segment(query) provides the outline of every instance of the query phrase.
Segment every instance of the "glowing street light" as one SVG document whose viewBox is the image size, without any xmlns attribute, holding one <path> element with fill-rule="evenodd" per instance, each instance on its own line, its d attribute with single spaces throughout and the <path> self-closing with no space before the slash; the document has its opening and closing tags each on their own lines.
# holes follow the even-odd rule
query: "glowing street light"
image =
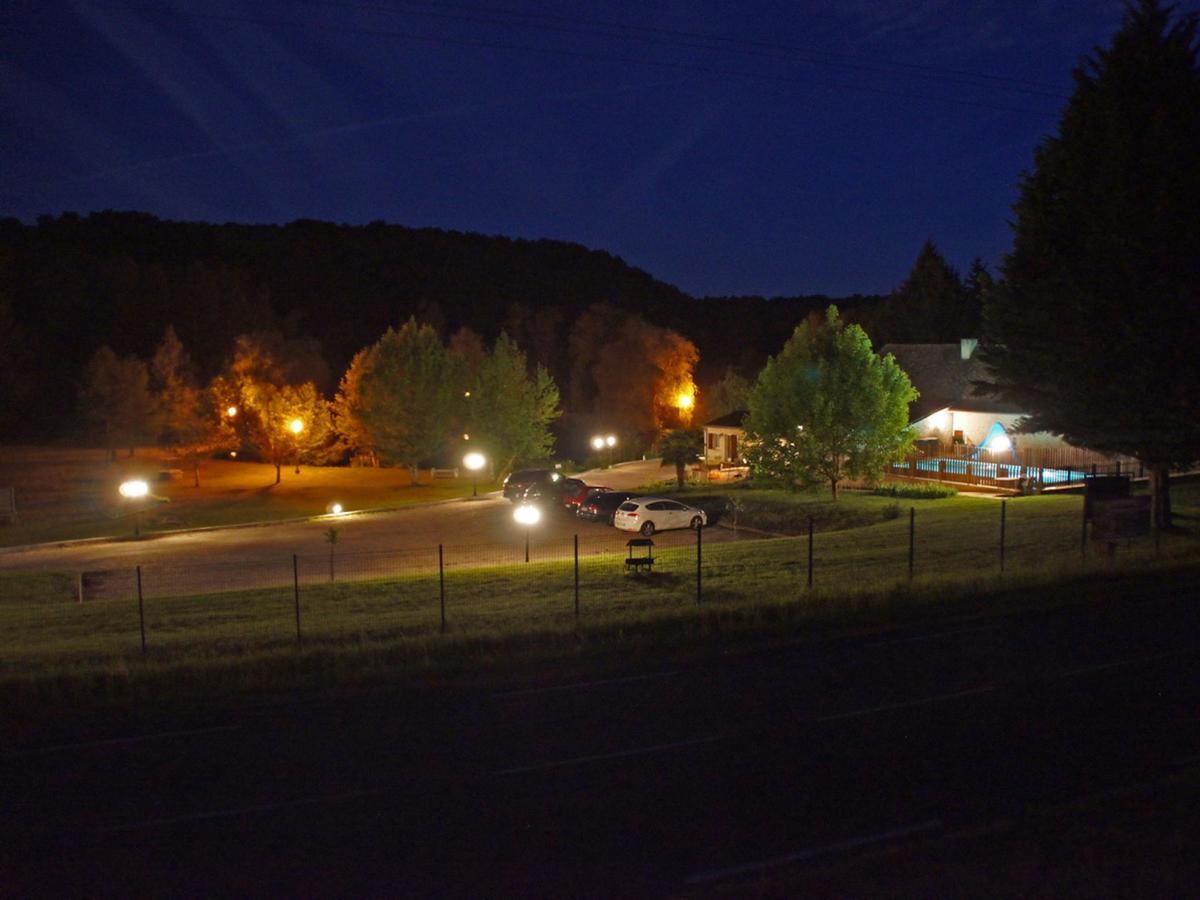
<svg viewBox="0 0 1200 900">
<path fill-rule="evenodd" d="M 472 472 L 472 497 L 477 497 L 477 482 L 478 472 L 483 468 L 486 463 L 486 459 L 482 453 L 476 452 L 470 452 L 464 456 L 463 461 L 464 466 Z"/>
<path fill-rule="evenodd" d="M 236 405 L 231 405 L 227 407 L 226 413 L 229 418 L 235 418 L 238 414 L 239 410 Z"/>
<path fill-rule="evenodd" d="M 288 427 L 294 436 L 295 460 L 295 467 L 294 474 L 300 474 L 299 461 L 299 451 L 298 442 L 299 436 L 304 428 L 304 421 L 299 418 L 295 418 L 290 421 Z"/>
<path fill-rule="evenodd" d="M 525 562 L 528 563 L 530 558 L 530 529 L 540 521 L 541 513 L 538 507 L 530 504 L 521 504 L 514 510 L 513 517 L 516 522 L 525 526 Z"/>
<path fill-rule="evenodd" d="M 122 482 L 118 488 L 119 494 L 128 501 L 140 501 L 149 494 L 149 486 L 146 481 L 138 479 Z M 135 537 L 140 536 L 140 516 L 141 504 L 135 502 L 134 509 Z"/>
<path fill-rule="evenodd" d="M 612 462 L 613 449 L 617 443 L 617 437 L 613 434 L 609 434 L 605 436 L 598 435 L 593 437 L 591 441 L 591 445 L 595 450 L 600 451 L 607 447 L 608 451 L 607 461 L 607 466 L 611 468 Z"/>
</svg>

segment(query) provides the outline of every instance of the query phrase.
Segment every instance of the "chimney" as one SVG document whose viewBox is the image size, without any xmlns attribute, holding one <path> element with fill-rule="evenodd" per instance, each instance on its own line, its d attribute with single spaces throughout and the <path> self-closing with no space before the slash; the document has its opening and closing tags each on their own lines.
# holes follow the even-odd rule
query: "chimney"
<svg viewBox="0 0 1200 900">
<path fill-rule="evenodd" d="M 978 344 L 978 339 L 972 338 L 964 338 L 960 340 L 960 351 L 962 360 L 969 360 L 972 356 Z"/>
</svg>

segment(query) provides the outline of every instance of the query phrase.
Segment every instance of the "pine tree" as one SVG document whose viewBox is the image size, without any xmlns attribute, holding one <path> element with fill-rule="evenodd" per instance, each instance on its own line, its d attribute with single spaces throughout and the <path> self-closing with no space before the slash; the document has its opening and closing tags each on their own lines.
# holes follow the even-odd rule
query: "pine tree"
<svg viewBox="0 0 1200 900">
<path fill-rule="evenodd" d="M 1175 19 L 1154 0 L 1143 0 L 1130 8 L 1110 45 L 1082 62 L 1075 71 L 1075 86 L 1056 133 L 1044 139 L 1036 150 L 1033 169 L 1023 176 L 1014 225 L 1014 246 L 1003 265 L 1004 287 L 987 305 L 983 357 L 995 368 L 1002 394 L 1032 412 L 1028 427 L 1062 433 L 1069 442 L 1101 451 L 1133 454 L 1152 471 L 1153 519 L 1160 528 L 1170 524 L 1169 471 L 1200 458 L 1200 327 L 1196 313 L 1200 289 L 1200 73 L 1197 63 L 1197 15 Z"/>
</svg>

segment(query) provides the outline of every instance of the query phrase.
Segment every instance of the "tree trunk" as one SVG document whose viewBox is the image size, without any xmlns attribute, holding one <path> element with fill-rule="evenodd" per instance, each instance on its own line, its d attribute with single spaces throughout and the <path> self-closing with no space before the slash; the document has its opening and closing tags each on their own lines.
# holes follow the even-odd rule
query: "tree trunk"
<svg viewBox="0 0 1200 900">
<path fill-rule="evenodd" d="M 278 460 L 275 463 L 275 484 L 278 485 L 281 481 L 281 464 Z"/>
<path fill-rule="evenodd" d="M 409 466 L 410 474 L 410 486 L 419 486 L 419 470 L 418 466 L 414 464 Z"/>
<path fill-rule="evenodd" d="M 193 459 L 194 481 L 194 487 L 199 488 L 199 461 L 198 457 Z"/>
<path fill-rule="evenodd" d="M 837 502 L 838 498 L 838 488 L 839 478 L 831 478 L 830 481 L 832 500 Z"/>
<path fill-rule="evenodd" d="M 1151 525 L 1158 530 L 1171 529 L 1172 523 L 1169 487 L 1170 482 L 1169 467 L 1161 464 L 1154 464 L 1149 467 L 1149 478 L 1151 490 Z"/>
<path fill-rule="evenodd" d="M 685 485 L 685 464 L 682 462 L 676 462 L 675 465 L 676 470 L 677 486 L 682 489 Z"/>
</svg>

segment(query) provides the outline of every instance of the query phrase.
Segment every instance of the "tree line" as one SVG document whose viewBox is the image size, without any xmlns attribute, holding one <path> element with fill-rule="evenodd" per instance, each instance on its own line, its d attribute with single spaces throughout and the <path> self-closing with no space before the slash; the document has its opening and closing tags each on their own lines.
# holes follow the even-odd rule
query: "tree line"
<svg viewBox="0 0 1200 900">
<path fill-rule="evenodd" d="M 277 483 L 287 461 L 325 464 L 350 461 L 409 467 L 415 484 L 418 466 L 454 463 L 468 449 L 480 449 L 497 472 L 509 471 L 516 462 L 548 459 L 554 450 L 553 424 L 561 417 L 560 392 L 553 376 L 503 331 L 489 347 L 477 333 L 462 327 L 445 343 L 431 325 L 410 318 L 355 354 L 330 398 L 317 385 L 325 366 L 315 341 L 266 330 L 238 335 L 224 367 L 205 380 L 172 326 L 168 326 L 150 359 L 118 354 L 106 344 L 98 348 L 86 365 L 78 398 L 80 411 L 113 456 L 122 447 L 131 455 L 139 444 L 154 443 L 191 466 L 197 484 L 201 458 L 232 451 L 274 464 Z M 635 446 L 648 447 L 664 429 L 690 424 L 697 348 L 677 333 L 650 325 L 639 317 L 600 305 L 587 312 L 572 335 L 578 346 L 575 385 L 578 406 L 599 412 L 610 429 Z M 674 401 L 687 396 L 687 410 Z"/>
</svg>

